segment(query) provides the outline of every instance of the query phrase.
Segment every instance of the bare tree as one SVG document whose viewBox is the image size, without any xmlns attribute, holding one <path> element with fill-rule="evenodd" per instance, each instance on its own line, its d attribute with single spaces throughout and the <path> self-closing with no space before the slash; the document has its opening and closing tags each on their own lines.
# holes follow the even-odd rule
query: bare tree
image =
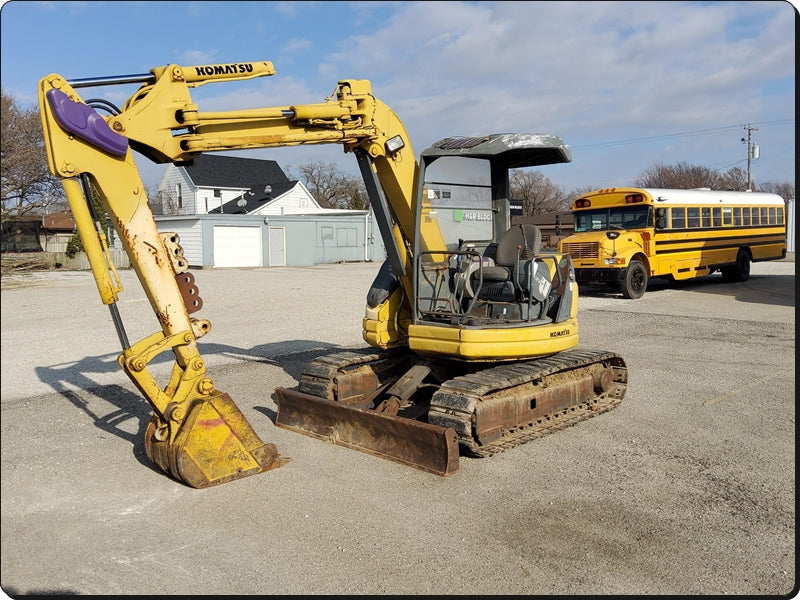
<svg viewBox="0 0 800 600">
<path fill-rule="evenodd" d="M 340 208 L 355 210 L 367 210 L 369 207 L 369 200 L 364 182 L 359 178 L 353 177 L 351 178 L 346 178 L 342 191 L 344 195 L 340 204 Z"/>
<path fill-rule="evenodd" d="M 685 162 L 680 162 L 675 165 L 669 166 L 659 162 L 642 173 L 635 179 L 635 187 L 645 187 L 675 189 L 709 188 L 718 190 L 720 186 L 720 175 L 715 171 L 707 167 L 691 165 Z"/>
<path fill-rule="evenodd" d="M 720 175 L 717 189 L 732 191 L 746 191 L 749 187 L 747 175 L 746 171 L 738 167 L 735 167 Z"/>
<path fill-rule="evenodd" d="M 747 179 L 747 173 L 739 167 L 734 167 L 723 174 L 704 166 L 690 165 L 685 162 L 680 162 L 674 165 L 667 165 L 659 163 L 641 173 L 636 179 L 634 185 L 638 187 L 645 187 L 675 189 L 709 188 L 717 190 L 738 191 L 746 191 L 749 186 Z M 757 186 L 753 185 L 753 191 L 771 192 L 780 195 L 785 199 L 794 197 L 795 186 L 787 182 L 779 184 L 770 182 L 765 182 Z"/>
<path fill-rule="evenodd" d="M 512 198 L 522 202 L 523 217 L 531 216 L 538 214 L 569 210 L 571 198 L 565 194 L 563 190 L 538 171 L 528 170 L 512 169 L 509 175 L 510 179 L 510 191 Z"/>
<path fill-rule="evenodd" d="M 779 183 L 766 182 L 757 186 L 757 191 L 776 194 L 787 200 L 795 198 L 795 186 L 787 182 L 777 184 Z"/>
<path fill-rule="evenodd" d="M 309 163 L 298 166 L 305 185 L 320 205 L 325 208 L 343 208 L 364 210 L 368 205 L 366 190 L 360 179 L 339 171 L 335 163 L 327 163 L 319 161 L 315 163 Z"/>
<path fill-rule="evenodd" d="M 0 220 L 4 221 L 29 215 L 39 216 L 55 210 L 61 210 L 66 207 L 65 198 L 59 180 L 50 173 L 44 143 L 41 120 L 38 110 L 34 108 L 26 109 L 20 108 L 12 96 L 2 91 L 2 102 L 0 118 L 0 167 L 2 183 L 2 207 L 0 211 Z"/>
<path fill-rule="evenodd" d="M 595 191 L 602 188 L 599 186 L 583 186 L 574 189 L 568 193 L 569 204 L 567 210 L 571 207 L 571 203 L 575 200 L 590 192 Z"/>
</svg>

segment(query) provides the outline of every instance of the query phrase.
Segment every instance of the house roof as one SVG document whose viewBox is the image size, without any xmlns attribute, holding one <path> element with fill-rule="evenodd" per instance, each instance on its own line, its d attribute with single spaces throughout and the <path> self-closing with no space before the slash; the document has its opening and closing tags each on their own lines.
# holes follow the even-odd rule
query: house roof
<svg viewBox="0 0 800 600">
<path fill-rule="evenodd" d="M 244 182 L 259 182 L 253 185 L 260 185 L 262 193 L 266 183 L 274 187 L 278 184 L 289 183 L 288 177 L 278 165 L 276 161 L 207 154 L 200 154 L 193 159 L 192 163 L 183 167 L 195 186 L 210 187 L 226 187 L 241 188 Z"/>
<path fill-rule="evenodd" d="M 299 181 L 285 181 L 287 182 L 269 183 L 271 190 L 268 195 L 265 190 L 266 184 L 260 183 L 249 186 L 249 190 L 243 195 L 225 203 L 220 207 L 209 210 L 209 214 L 217 214 L 221 212 L 224 214 L 248 214 L 256 210 L 265 204 L 278 198 L 298 185 Z M 247 203 L 240 207 L 239 203 L 243 199 Z"/>
<path fill-rule="evenodd" d="M 73 231 L 77 228 L 72 213 L 68 211 L 61 211 L 44 215 L 42 218 L 42 226 L 46 229 L 52 231 Z"/>
</svg>

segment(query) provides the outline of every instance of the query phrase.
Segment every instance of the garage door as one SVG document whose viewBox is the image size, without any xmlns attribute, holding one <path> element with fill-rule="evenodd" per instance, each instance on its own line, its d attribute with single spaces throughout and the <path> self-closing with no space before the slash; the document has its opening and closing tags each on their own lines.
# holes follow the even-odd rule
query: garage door
<svg viewBox="0 0 800 600">
<path fill-rule="evenodd" d="M 246 227 L 214 226 L 214 267 L 262 267 L 262 227 Z"/>
</svg>

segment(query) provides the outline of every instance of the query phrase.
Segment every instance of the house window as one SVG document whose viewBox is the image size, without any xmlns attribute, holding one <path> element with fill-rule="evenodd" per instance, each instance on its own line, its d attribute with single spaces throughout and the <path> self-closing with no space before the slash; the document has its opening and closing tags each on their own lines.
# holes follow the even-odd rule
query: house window
<svg viewBox="0 0 800 600">
<path fill-rule="evenodd" d="M 357 232 L 355 228 L 346 228 L 342 227 L 337 229 L 337 246 L 342 247 L 352 247 L 356 246 L 357 236 Z"/>
<path fill-rule="evenodd" d="M 320 234 L 321 246 L 324 247 L 334 246 L 334 228 L 327 226 L 321 226 L 320 230 Z"/>
<path fill-rule="evenodd" d="M 177 205 L 178 209 L 184 208 L 183 207 L 182 186 L 179 182 L 177 185 L 176 183 L 176 191 Z"/>
</svg>

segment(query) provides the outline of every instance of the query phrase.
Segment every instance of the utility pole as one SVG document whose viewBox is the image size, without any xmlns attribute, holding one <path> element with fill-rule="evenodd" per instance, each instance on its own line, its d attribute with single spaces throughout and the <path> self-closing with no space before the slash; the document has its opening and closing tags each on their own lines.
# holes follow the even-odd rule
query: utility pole
<svg viewBox="0 0 800 600">
<path fill-rule="evenodd" d="M 742 138 L 741 141 L 747 143 L 747 191 L 752 191 L 751 160 L 759 158 L 759 150 L 758 146 L 753 144 L 751 140 L 751 132 L 759 129 L 748 124 L 744 128 L 747 132 L 747 138 Z"/>
</svg>

